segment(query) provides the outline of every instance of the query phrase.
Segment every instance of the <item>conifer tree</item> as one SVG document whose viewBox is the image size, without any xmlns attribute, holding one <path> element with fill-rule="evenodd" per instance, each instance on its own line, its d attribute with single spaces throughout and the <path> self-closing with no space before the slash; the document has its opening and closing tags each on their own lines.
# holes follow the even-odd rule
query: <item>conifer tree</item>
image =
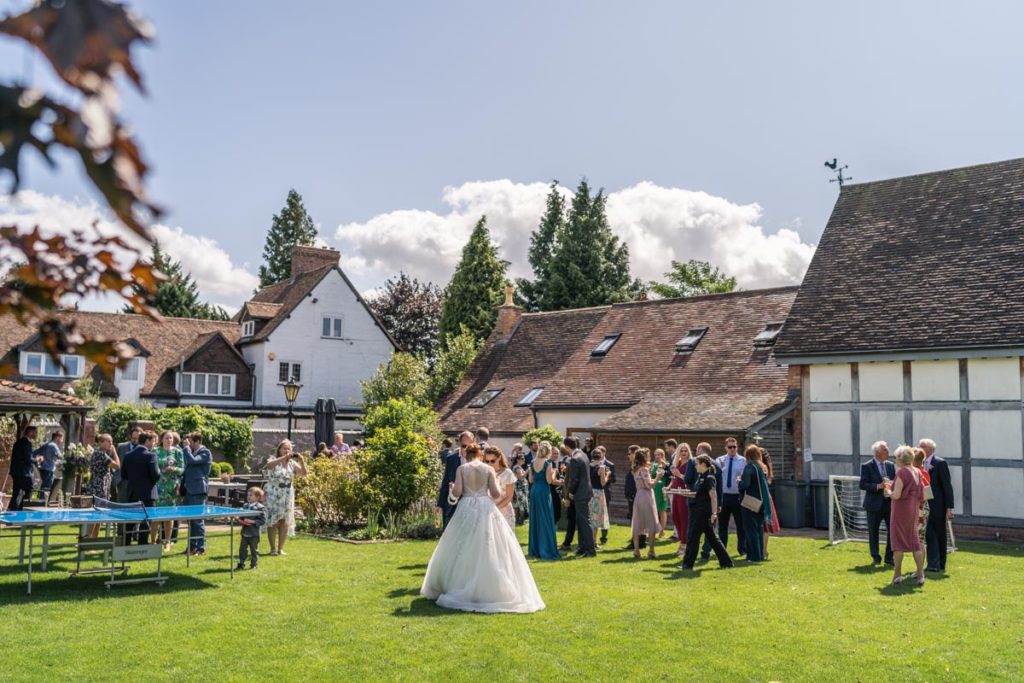
<svg viewBox="0 0 1024 683">
<path fill-rule="evenodd" d="M 292 188 L 288 194 L 285 205 L 281 212 L 274 215 L 271 227 L 268 232 L 263 252 L 265 264 L 259 268 L 260 287 L 265 287 L 269 285 L 288 280 L 291 276 L 291 252 L 295 245 L 312 246 L 315 242 L 317 231 L 312 219 L 307 212 L 303 204 L 302 197 Z"/>
<path fill-rule="evenodd" d="M 447 337 L 457 335 L 463 325 L 477 340 L 483 340 L 490 334 L 496 322 L 497 308 L 504 300 L 503 293 L 508 263 L 498 258 L 496 246 L 491 240 L 486 223 L 486 216 L 482 216 L 475 226 L 467 243 L 463 250 L 461 259 L 446 290 L 439 323 L 440 348 L 447 349 Z"/>
<path fill-rule="evenodd" d="M 149 302 L 164 317 L 191 318 L 217 320 L 228 320 L 229 316 L 224 310 L 217 306 L 201 302 L 197 285 L 189 272 L 185 271 L 181 263 L 162 250 L 155 241 L 149 261 L 152 267 L 163 274 L 167 279 L 159 283 Z M 136 312 L 132 306 L 126 306 L 122 312 L 129 313 Z M 145 291 L 139 288 L 140 293 Z"/>
<path fill-rule="evenodd" d="M 528 258 L 534 274 L 534 280 L 522 278 L 517 279 L 517 297 L 519 302 L 526 310 L 534 312 L 541 310 L 541 302 L 544 297 L 544 288 L 550 277 L 551 265 L 558 236 L 563 227 L 565 220 L 566 202 L 558 187 L 557 180 L 551 183 L 546 202 L 546 209 L 538 227 L 531 236 Z"/>
</svg>

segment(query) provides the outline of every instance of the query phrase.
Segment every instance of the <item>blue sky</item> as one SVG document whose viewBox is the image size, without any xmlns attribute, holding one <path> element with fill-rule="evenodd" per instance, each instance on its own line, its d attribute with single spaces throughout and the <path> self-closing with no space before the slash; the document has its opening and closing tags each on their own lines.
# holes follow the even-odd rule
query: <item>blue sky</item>
<svg viewBox="0 0 1024 683">
<path fill-rule="evenodd" d="M 749 287 L 798 279 L 837 195 L 822 161 L 837 155 L 857 182 L 1022 156 L 1024 4 L 1011 2 L 686 3 L 682 2 L 223 2 L 150 0 L 131 4 L 154 25 L 158 41 L 137 53 L 151 95 L 124 97 L 123 114 L 137 132 L 153 168 L 150 195 L 170 210 L 164 222 L 189 235 L 214 240 L 239 271 L 257 268 L 266 229 L 291 186 L 300 191 L 326 242 L 340 248 L 360 287 L 370 288 L 401 267 L 443 283 L 476 211 L 487 210 L 510 260 L 518 265 L 546 183 L 556 179 L 571 188 L 582 176 L 620 196 L 619 229 L 636 254 L 656 245 L 633 265 L 644 280 L 659 276 L 659 255 L 706 257 L 741 271 L 768 241 L 779 248 L 768 252 L 792 263 L 766 279 L 740 275 Z M 33 162 L 25 187 L 79 205 L 92 197 L 76 169 L 66 165 L 55 175 Z M 4 75 L 42 83 L 48 66 L 38 59 L 26 70 L 25 49 L 2 40 L 0 58 Z M 740 235 L 754 239 L 749 250 L 726 254 Z M 393 257 L 406 236 L 414 251 Z M 222 302 L 237 305 L 228 290 L 215 292 Z M 416 261 L 433 248 L 439 257 Z M 673 211 L 691 218 L 674 224 Z M 651 216 L 652 192 L 660 209 Z"/>
</svg>

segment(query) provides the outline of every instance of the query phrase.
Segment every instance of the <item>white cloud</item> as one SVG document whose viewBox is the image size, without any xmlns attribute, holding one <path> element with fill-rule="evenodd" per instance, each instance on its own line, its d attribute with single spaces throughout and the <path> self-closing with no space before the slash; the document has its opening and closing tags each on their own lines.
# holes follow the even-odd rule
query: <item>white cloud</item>
<svg viewBox="0 0 1024 683">
<path fill-rule="evenodd" d="M 814 252 L 814 245 L 802 242 L 795 230 L 783 229 L 770 234 L 758 223 L 762 213 L 758 204 L 739 205 L 703 192 L 657 186 L 649 182 L 643 182 L 608 195 L 607 212 L 612 229 L 629 244 L 632 273 L 644 280 L 661 279 L 671 260 L 703 259 L 711 262 L 737 278 L 740 287 L 753 288 L 799 283 Z M 448 282 L 471 230 L 480 216 L 486 213 L 492 237 L 500 247 L 500 256 L 511 262 L 510 274 L 514 277 L 531 275 L 526 256 L 530 237 L 544 210 L 548 185 L 540 182 L 526 184 L 503 180 L 470 182 L 444 189 L 443 200 L 450 210 L 443 214 L 420 210 L 398 210 L 374 216 L 366 222 L 341 224 L 334 233 L 343 253 L 342 264 L 348 274 L 363 288 L 371 287 L 402 270 L 418 278 L 444 285 Z"/>
<path fill-rule="evenodd" d="M 215 302 L 227 301 L 226 309 L 236 310 L 239 302 L 246 300 L 258 283 L 258 279 L 245 266 L 233 263 L 231 256 L 212 239 L 187 233 L 182 227 L 157 224 L 152 227 L 152 233 L 166 252 L 184 264 L 195 280 L 204 300 Z M 11 196 L 0 196 L 0 223 L 17 225 L 26 228 L 39 225 L 46 232 L 67 234 L 74 230 L 89 230 L 94 223 L 102 235 L 118 235 L 144 252 L 148 249 L 141 239 L 120 227 L 96 202 L 66 199 L 26 190 Z M 88 306 L 106 310 L 119 307 L 119 303 L 110 298 L 87 301 Z"/>
</svg>

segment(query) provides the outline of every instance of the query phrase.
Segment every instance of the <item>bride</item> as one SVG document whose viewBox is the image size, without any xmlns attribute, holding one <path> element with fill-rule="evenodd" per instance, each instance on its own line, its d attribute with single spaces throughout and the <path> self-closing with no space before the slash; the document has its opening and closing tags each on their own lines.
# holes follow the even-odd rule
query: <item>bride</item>
<svg viewBox="0 0 1024 683">
<path fill-rule="evenodd" d="M 493 501 L 502 496 L 493 468 L 480 461 L 480 447 L 474 444 L 465 449 L 466 464 L 460 466 L 451 489 L 450 498 L 458 498 L 458 505 L 430 560 L 420 593 L 442 607 L 464 611 L 485 612 L 535 612 L 545 607 L 517 539 Z"/>
</svg>

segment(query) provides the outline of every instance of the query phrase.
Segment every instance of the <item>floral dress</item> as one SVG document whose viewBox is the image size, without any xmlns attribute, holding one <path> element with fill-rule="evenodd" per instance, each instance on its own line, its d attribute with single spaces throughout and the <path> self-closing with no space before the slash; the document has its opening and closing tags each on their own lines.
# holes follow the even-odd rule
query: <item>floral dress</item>
<svg viewBox="0 0 1024 683">
<path fill-rule="evenodd" d="M 525 469 L 518 465 L 513 468 L 513 472 L 517 477 L 512 505 L 516 515 L 517 522 L 521 523 L 528 517 L 529 509 L 529 486 L 526 474 Z"/>
<path fill-rule="evenodd" d="M 266 508 L 267 526 L 272 527 L 283 519 L 288 521 L 288 537 L 295 536 L 295 521 L 294 512 L 295 498 L 293 481 L 298 468 L 294 462 L 289 460 L 287 466 L 279 464 L 267 471 Z"/>
<path fill-rule="evenodd" d="M 103 450 L 95 449 L 92 454 L 89 461 L 90 477 L 86 493 L 98 498 L 107 499 L 110 497 L 110 491 L 112 476 L 109 463 L 111 459 Z"/>
<path fill-rule="evenodd" d="M 175 446 L 168 450 L 158 446 L 155 451 L 161 477 L 157 485 L 158 489 L 158 495 L 157 506 L 176 506 L 179 496 L 178 491 L 179 485 L 184 469 L 183 451 Z M 173 468 L 169 472 L 167 468 Z"/>
</svg>

